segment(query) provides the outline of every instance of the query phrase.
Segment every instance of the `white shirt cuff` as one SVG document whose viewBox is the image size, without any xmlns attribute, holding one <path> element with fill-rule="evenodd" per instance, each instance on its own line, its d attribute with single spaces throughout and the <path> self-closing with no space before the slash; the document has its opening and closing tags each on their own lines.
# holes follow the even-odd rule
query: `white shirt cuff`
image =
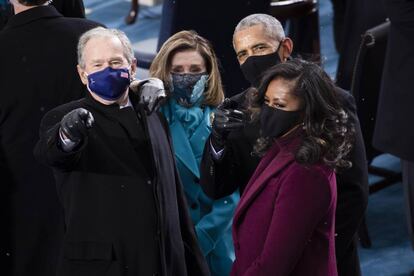
<svg viewBox="0 0 414 276">
<path fill-rule="evenodd" d="M 75 147 L 78 144 L 67 138 L 64 138 L 62 133 L 59 129 L 59 137 L 61 141 L 61 146 L 63 150 L 63 151 L 68 152 L 72 151 Z"/>
<path fill-rule="evenodd" d="M 210 141 L 211 152 L 212 156 L 215 160 L 217 160 L 221 159 L 221 158 L 223 154 L 224 148 L 222 149 L 217 152 Z"/>
</svg>

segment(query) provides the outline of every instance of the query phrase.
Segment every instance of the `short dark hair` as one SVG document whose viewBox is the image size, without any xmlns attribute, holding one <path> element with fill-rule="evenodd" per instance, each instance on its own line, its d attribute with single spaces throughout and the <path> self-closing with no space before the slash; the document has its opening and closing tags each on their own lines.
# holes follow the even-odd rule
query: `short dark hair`
<svg viewBox="0 0 414 276">
<path fill-rule="evenodd" d="M 336 88 L 333 82 L 320 66 L 314 63 L 298 59 L 293 59 L 283 63 L 281 63 L 269 69 L 265 74 L 260 85 L 257 93 L 251 104 L 251 110 L 255 113 L 253 117 L 257 120 L 259 109 L 264 103 L 264 98 L 267 88 L 271 81 L 280 78 L 294 83 L 292 92 L 301 99 L 303 106 L 303 119 L 304 137 L 301 145 L 295 154 L 295 158 L 298 163 L 305 164 L 313 164 L 321 162 L 335 169 L 342 168 L 346 168 L 352 165 L 346 158 L 352 147 L 355 134 L 355 125 L 350 121 L 349 116 L 339 101 Z M 261 154 L 270 147 L 270 139 L 261 136 L 255 146 L 255 152 Z"/>
<path fill-rule="evenodd" d="M 48 2 L 50 0 L 18 0 L 19 3 L 26 6 L 35 6 L 42 5 Z"/>
</svg>

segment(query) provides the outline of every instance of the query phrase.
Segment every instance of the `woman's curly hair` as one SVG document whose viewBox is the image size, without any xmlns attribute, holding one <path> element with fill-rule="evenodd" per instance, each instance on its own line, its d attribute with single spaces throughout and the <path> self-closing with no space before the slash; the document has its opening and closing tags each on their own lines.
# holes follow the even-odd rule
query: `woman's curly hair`
<svg viewBox="0 0 414 276">
<path fill-rule="evenodd" d="M 280 78 L 288 81 L 292 81 L 293 87 L 292 93 L 299 97 L 302 102 L 303 109 L 303 124 L 304 134 L 302 143 L 295 154 L 295 158 L 298 163 L 305 164 L 313 164 L 321 162 L 335 169 L 346 168 L 351 167 L 352 163 L 346 159 L 352 147 L 355 131 L 355 127 L 348 114 L 344 109 L 338 99 L 337 90 L 334 84 L 328 75 L 316 64 L 298 59 L 294 59 L 281 63 L 269 69 L 262 78 L 262 81 L 257 93 L 250 93 L 252 96 L 249 109 L 252 113 L 252 120 L 259 120 L 260 108 L 264 103 L 264 97 L 268 86 L 271 81 Z M 267 137 L 260 137 L 257 141 L 253 151 L 255 154 L 263 155 L 267 149 L 271 146 L 272 140 Z"/>
</svg>

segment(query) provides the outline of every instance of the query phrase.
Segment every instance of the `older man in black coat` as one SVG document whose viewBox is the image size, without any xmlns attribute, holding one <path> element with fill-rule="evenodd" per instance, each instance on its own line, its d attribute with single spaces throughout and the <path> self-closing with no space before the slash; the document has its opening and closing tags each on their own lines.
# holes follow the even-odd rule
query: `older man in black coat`
<svg viewBox="0 0 414 276">
<path fill-rule="evenodd" d="M 259 162 L 259 158 L 251 155 L 255 143 L 259 135 L 259 124 L 243 123 L 241 113 L 231 110 L 235 108 L 242 110 L 248 108 L 250 99 L 249 90 L 233 97 L 226 103 L 227 109 L 216 112 L 210 142 L 206 144 L 201 169 L 201 184 L 207 195 L 218 198 L 228 194 L 238 188 L 242 193 Z M 339 275 L 347 275 L 352 276 L 360 274 L 360 269 L 355 236 L 367 204 L 368 190 L 367 168 L 363 141 L 353 97 L 345 91 L 338 88 L 336 92 L 344 108 L 348 113 L 356 128 L 355 143 L 349 158 L 353 167 L 337 175 L 338 191 L 338 199 L 336 215 L 336 252 L 338 271 Z M 243 19 L 236 28 L 233 39 L 236 53 L 243 72 L 254 88 L 260 84 L 260 77 L 266 69 L 279 62 L 284 62 L 289 58 L 293 48 L 293 42 L 285 35 L 281 24 L 273 17 L 263 14 L 255 14 Z"/>
<path fill-rule="evenodd" d="M 156 97 L 165 95 L 162 85 L 149 94 L 142 95 L 145 85 L 139 96 L 128 91 L 128 87 L 136 69 L 136 62 L 130 42 L 124 33 L 114 29 L 95 28 L 85 33 L 79 40 L 79 75 L 89 91 L 86 97 L 55 108 L 46 114 L 41 122 L 40 139 L 34 152 L 38 159 L 54 169 L 58 192 L 64 208 L 65 218 L 65 232 L 57 275 L 120 275 L 161 275 L 165 276 L 208 275 L 208 268 L 196 240 L 194 229 L 188 214 L 181 183 L 178 177 L 166 125 L 158 113 L 143 102 L 149 96 Z M 146 105 L 148 112 L 143 112 Z"/>
<path fill-rule="evenodd" d="M 99 24 L 84 19 L 64 18 L 54 7 L 42 5 L 48 1 L 21 1 L 24 5 L 15 0 L 13 4 L 16 15 L 12 16 L 0 34 L 0 159 L 2 225 L 0 238 L 1 254 L 2 270 L 7 275 L 39 275 L 43 276 L 54 275 L 59 248 L 59 242 L 63 233 L 63 216 L 56 196 L 54 180 L 50 170 L 35 161 L 32 151 L 38 136 L 38 128 L 41 118 L 47 111 L 56 106 L 83 96 L 82 85 L 76 71 L 76 45 L 81 34 Z M 14 271 L 8 271 L 12 265 Z"/>
<path fill-rule="evenodd" d="M 403 183 L 406 201 L 406 208 L 410 237 L 414 248 L 414 130 L 412 121 L 414 117 L 414 90 L 413 86 L 414 72 L 414 1 L 402 0 L 385 0 L 386 12 L 391 22 L 389 34 L 387 52 L 383 74 L 383 79 L 378 108 L 375 130 L 373 140 L 373 145 L 381 151 L 390 153 L 402 158 L 403 179 Z"/>
</svg>

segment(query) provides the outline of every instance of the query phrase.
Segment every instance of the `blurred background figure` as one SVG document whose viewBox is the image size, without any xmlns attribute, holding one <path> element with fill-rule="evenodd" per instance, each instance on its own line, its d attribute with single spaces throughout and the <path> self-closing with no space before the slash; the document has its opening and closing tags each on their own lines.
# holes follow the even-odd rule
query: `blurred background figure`
<svg viewBox="0 0 414 276">
<path fill-rule="evenodd" d="M 412 245 L 414 248 L 414 137 L 413 121 L 414 117 L 414 90 L 413 86 L 414 72 L 414 1 L 400 0 L 385 0 L 385 11 L 391 23 L 389 33 L 388 45 L 384 67 L 381 91 L 378 106 L 377 116 L 373 141 L 374 146 L 383 152 L 387 152 L 399 157 L 402 159 L 402 169 L 408 227 Z"/>
<path fill-rule="evenodd" d="M 150 69 L 150 75 L 160 79 L 164 82 L 169 95 L 168 100 L 161 109 L 168 123 L 171 133 L 178 170 L 183 183 L 190 213 L 194 224 L 201 249 L 208 262 L 212 276 L 228 276 L 234 259 L 234 253 L 231 235 L 231 222 L 239 197 L 237 190 L 230 195 L 216 200 L 211 199 L 203 192 L 199 183 L 200 179 L 200 164 L 205 144 L 208 140 L 211 130 L 212 119 L 216 108 L 223 100 L 224 96 L 220 74 L 215 54 L 209 42 L 194 31 L 181 31 L 170 37 L 161 48 Z"/>
<path fill-rule="evenodd" d="M 344 22 L 346 9 L 346 5 L 348 0 L 331 0 L 332 4 L 333 12 L 333 31 L 335 47 L 336 51 L 339 52 L 341 47 L 343 38 L 342 38 L 344 26 Z"/>
<path fill-rule="evenodd" d="M 171 35 L 182 30 L 194 30 L 211 42 L 218 57 L 223 84 L 225 93 L 227 97 L 239 93 L 250 86 L 244 78 L 234 54 L 232 43 L 232 36 L 234 28 L 241 19 L 250 14 L 255 13 L 266 13 L 270 7 L 270 0 L 228 0 L 224 1 L 220 0 L 201 1 L 187 0 L 164 0 L 163 5 L 163 16 L 161 24 L 161 30 L 158 43 L 162 43 Z"/>
<path fill-rule="evenodd" d="M 83 0 L 54 0 L 50 2 L 63 16 L 68 17 L 72 17 L 85 18 L 85 11 L 84 7 Z M 12 5 L 10 4 L 11 0 L 0 0 L 0 30 L 5 26 L 8 20 L 14 13 Z"/>
<path fill-rule="evenodd" d="M 125 20 L 126 24 L 130 25 L 131 24 L 135 23 L 136 19 L 138 15 L 139 9 L 139 4 L 138 0 L 131 0 L 131 6 L 127 16 L 126 16 Z"/>
<path fill-rule="evenodd" d="M 10 0 L 0 0 L 0 31 L 6 24 L 8 19 L 13 13 L 13 8 L 9 1 Z"/>
<path fill-rule="evenodd" d="M 336 76 L 336 84 L 347 91 L 351 89 L 352 78 L 354 67 L 361 41 L 361 37 L 367 30 L 376 26 L 386 21 L 385 9 L 383 4 L 383 0 L 332 0 L 334 9 L 334 29 L 335 45 L 339 54 L 339 58 Z"/>
<path fill-rule="evenodd" d="M 83 0 L 54 0 L 50 2 L 60 13 L 66 17 L 70 17 L 85 18 L 85 10 Z"/>
<path fill-rule="evenodd" d="M 63 232 L 63 214 L 59 204 L 54 179 L 50 170 L 36 162 L 32 153 L 39 131 L 40 120 L 47 111 L 56 106 L 83 96 L 83 87 L 76 70 L 77 59 L 76 50 L 78 38 L 84 32 L 100 24 L 85 19 L 65 18 L 51 5 L 45 5 L 48 0 L 12 0 L 15 15 L 10 17 L 5 27 L 0 33 L 0 96 L 0 145 L 1 207 L 3 222 L 1 229 L 1 262 L 3 275 L 32 275 L 50 276 L 55 275 L 56 260 L 60 253 L 60 242 Z"/>
</svg>

